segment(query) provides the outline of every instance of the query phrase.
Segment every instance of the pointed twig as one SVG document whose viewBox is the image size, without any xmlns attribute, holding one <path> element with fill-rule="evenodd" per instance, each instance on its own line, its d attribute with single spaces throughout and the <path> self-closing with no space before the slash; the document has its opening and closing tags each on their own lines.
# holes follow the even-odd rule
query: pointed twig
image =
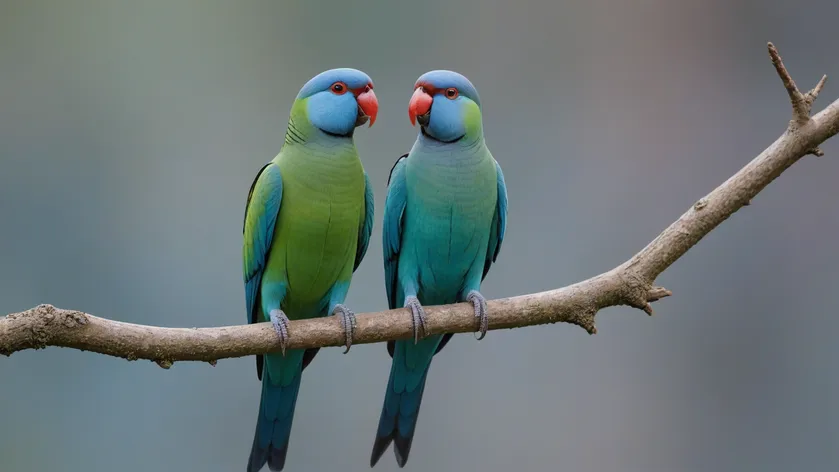
<svg viewBox="0 0 839 472">
<path fill-rule="evenodd" d="M 814 88 L 810 90 L 807 94 L 807 101 L 812 105 L 825 85 L 827 79 L 827 75 L 823 75 L 823 76 Z"/>
<path fill-rule="evenodd" d="M 809 110 L 805 98 L 801 93 L 794 81 L 787 70 L 780 56 L 779 52 L 772 42 L 768 42 L 768 51 L 772 62 L 788 93 L 793 109 L 793 119 L 800 124 L 806 123 L 809 119 Z"/>
</svg>

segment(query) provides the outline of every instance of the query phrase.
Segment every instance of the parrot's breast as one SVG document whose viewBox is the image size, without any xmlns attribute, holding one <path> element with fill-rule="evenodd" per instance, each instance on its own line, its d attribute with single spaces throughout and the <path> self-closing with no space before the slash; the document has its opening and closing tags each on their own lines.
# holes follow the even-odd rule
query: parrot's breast
<svg viewBox="0 0 839 472">
<path fill-rule="evenodd" d="M 317 160 L 313 158 L 289 163 L 279 161 L 283 177 L 283 197 L 274 235 L 274 240 L 266 269 L 266 278 L 282 277 L 288 285 L 283 307 L 290 319 L 324 315 L 327 308 L 329 292 L 338 282 L 350 282 L 356 252 L 359 228 L 364 209 L 365 180 L 360 160 L 348 159 Z"/>
<path fill-rule="evenodd" d="M 497 180 L 494 160 L 487 154 L 470 157 L 432 156 L 417 160 L 414 166 L 409 157 L 407 173 L 408 200 L 405 212 L 405 252 L 416 260 L 420 288 L 426 295 L 422 303 L 450 303 L 454 301 L 469 276 L 482 269 L 486 254 L 497 197 Z"/>
</svg>

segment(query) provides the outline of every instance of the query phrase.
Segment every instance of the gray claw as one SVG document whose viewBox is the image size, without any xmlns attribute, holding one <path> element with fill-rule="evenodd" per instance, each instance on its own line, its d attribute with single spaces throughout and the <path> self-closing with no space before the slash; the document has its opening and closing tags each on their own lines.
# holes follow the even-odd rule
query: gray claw
<svg viewBox="0 0 839 472">
<path fill-rule="evenodd" d="M 410 309 L 412 313 L 413 328 L 415 345 L 421 337 L 425 337 L 426 329 L 426 318 L 423 307 L 415 296 L 410 296 L 405 298 L 405 307 Z M 423 334 L 420 337 L 420 328 Z"/>
<path fill-rule="evenodd" d="M 341 318 L 341 323 L 345 330 L 345 340 L 346 349 L 344 352 L 345 355 L 350 349 L 355 329 L 357 325 L 356 317 L 353 311 L 341 304 L 338 304 L 334 307 L 332 315 L 336 315 L 340 314 Z"/>
<path fill-rule="evenodd" d="M 289 319 L 282 310 L 276 309 L 270 311 L 270 319 L 274 329 L 280 339 L 281 351 L 284 356 L 288 342 L 289 334 Z"/>
<path fill-rule="evenodd" d="M 488 325 L 489 319 L 486 299 L 476 290 L 473 290 L 468 293 L 467 300 L 473 304 L 475 316 L 478 320 L 480 336 L 476 336 L 476 340 L 482 340 L 485 336 L 488 329 Z"/>
</svg>

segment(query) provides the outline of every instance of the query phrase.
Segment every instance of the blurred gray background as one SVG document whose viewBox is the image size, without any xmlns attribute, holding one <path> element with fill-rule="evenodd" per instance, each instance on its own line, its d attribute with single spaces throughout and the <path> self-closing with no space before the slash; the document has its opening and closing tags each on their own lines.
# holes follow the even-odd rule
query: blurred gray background
<svg viewBox="0 0 839 472">
<path fill-rule="evenodd" d="M 359 312 L 385 308 L 380 236 L 386 177 L 393 162 L 416 138 L 405 112 L 415 78 L 429 69 L 452 68 L 470 77 L 482 95 L 487 142 L 505 171 L 510 196 L 508 237 L 482 291 L 491 299 L 554 288 L 597 274 L 626 260 L 688 208 L 776 139 L 790 118 L 790 105 L 765 51 L 768 39 L 776 43 L 799 86 L 807 90 L 826 72 L 830 78 L 816 109 L 839 97 L 835 1 L 668 0 L 549 2 L 454 1 L 394 2 L 163 0 L 0 0 L 0 315 L 47 303 L 129 322 L 178 327 L 242 324 L 245 319 L 241 271 L 241 223 L 247 190 L 257 170 L 280 150 L 291 102 L 304 81 L 330 67 L 353 66 L 372 75 L 381 107 L 376 126 L 357 132 L 357 144 L 376 190 L 376 222 L 369 254 L 357 273 L 347 302 Z M 825 158 L 804 158 L 659 278 L 675 295 L 656 304 L 653 318 L 631 308 L 606 309 L 598 318 L 598 336 L 566 324 L 493 332 L 481 343 L 461 334 L 435 359 L 407 471 L 742 471 L 835 470 L 839 465 L 839 380 L 839 319 L 836 315 L 839 139 L 824 144 Z M 178 363 L 168 372 L 147 361 L 134 362 L 52 347 L 0 359 L 0 471 L 243 471 L 252 439 L 260 390 L 252 357 L 207 363 Z M 303 377 L 286 471 L 366 470 L 391 361 L 382 344 L 323 351 Z M 398 471 L 389 451 L 375 470 Z"/>
</svg>

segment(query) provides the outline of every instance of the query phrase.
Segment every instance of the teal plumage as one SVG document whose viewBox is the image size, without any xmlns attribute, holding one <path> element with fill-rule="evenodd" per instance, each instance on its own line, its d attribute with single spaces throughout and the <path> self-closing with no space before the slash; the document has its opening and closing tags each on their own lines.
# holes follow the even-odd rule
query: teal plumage
<svg viewBox="0 0 839 472">
<path fill-rule="evenodd" d="M 498 255 L 506 231 L 507 195 L 503 172 L 485 144 L 480 113 L 480 101 L 474 86 L 462 75 L 448 71 L 432 71 L 418 78 L 409 108 L 410 121 L 420 121 L 421 130 L 411 151 L 397 160 L 390 173 L 383 225 L 383 248 L 386 292 L 390 308 L 409 307 L 414 317 L 415 339 L 388 342 L 388 351 L 392 358 L 391 370 L 370 463 L 373 467 L 392 441 L 398 465 L 402 468 L 408 460 L 429 369 L 433 356 L 444 347 L 452 335 L 433 335 L 419 339 L 424 323 L 423 305 L 436 305 L 467 301 L 473 303 L 482 337 L 486 330 L 487 316 L 486 303 L 479 291 L 482 282 Z"/>
<path fill-rule="evenodd" d="M 362 72 L 352 69 L 332 69 L 312 78 L 301 90 L 292 107 L 284 144 L 278 155 L 259 171 L 249 191 L 244 220 L 243 266 L 248 322 L 271 321 L 280 339 L 283 352 L 257 356 L 257 375 L 263 384 L 256 429 L 247 468 L 248 472 L 257 472 L 267 463 L 270 470 L 280 471 L 284 465 L 302 373 L 315 356 L 318 349 L 285 351 L 289 319 L 302 319 L 339 314 L 347 331 L 347 349 L 350 345 L 355 315 L 343 305 L 354 272 L 366 254 L 372 229 L 374 209 L 372 188 L 360 160 L 352 138 L 354 129 L 369 120 L 372 126 L 378 107 L 370 78 Z"/>
</svg>

